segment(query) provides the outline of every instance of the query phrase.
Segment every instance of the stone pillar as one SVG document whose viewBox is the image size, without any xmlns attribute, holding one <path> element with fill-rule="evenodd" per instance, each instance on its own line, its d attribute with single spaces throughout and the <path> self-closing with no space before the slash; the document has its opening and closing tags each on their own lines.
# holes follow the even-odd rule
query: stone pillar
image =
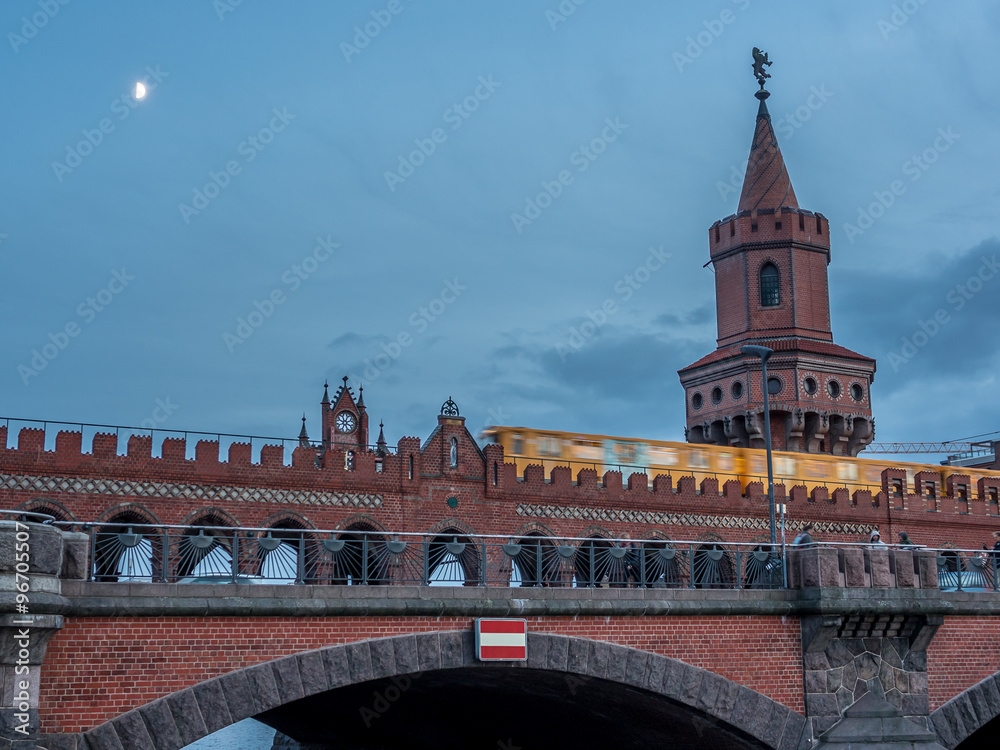
<svg viewBox="0 0 1000 750">
<path fill-rule="evenodd" d="M 802 638 L 807 724 L 806 737 L 816 739 L 839 722 L 847 709 L 864 696 L 870 694 L 890 705 L 896 716 L 905 718 L 922 730 L 930 730 L 926 650 L 943 619 L 940 615 L 911 615 L 895 613 L 887 609 L 885 614 L 848 616 L 842 615 L 815 615 L 802 617 Z"/>
<path fill-rule="evenodd" d="M 41 667 L 49 638 L 63 626 L 60 578 L 66 560 L 63 534 L 57 527 L 16 521 L 0 521 L 0 692 L 0 750 L 26 750 L 35 748 L 39 732 L 38 703 Z M 69 570 L 73 570 L 77 560 L 69 564 Z M 79 549 L 74 549 L 74 558 L 78 558 Z"/>
</svg>

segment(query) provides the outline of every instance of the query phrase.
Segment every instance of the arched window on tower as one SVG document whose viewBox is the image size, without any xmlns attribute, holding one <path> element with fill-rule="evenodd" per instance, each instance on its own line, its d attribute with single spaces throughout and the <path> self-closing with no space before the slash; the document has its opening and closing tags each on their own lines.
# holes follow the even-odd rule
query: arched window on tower
<svg viewBox="0 0 1000 750">
<path fill-rule="evenodd" d="M 452 437 L 450 441 L 450 467 L 454 468 L 458 466 L 458 455 L 457 451 L 458 443 L 456 438 Z"/>
<path fill-rule="evenodd" d="M 778 306 L 780 303 L 780 294 L 779 287 L 780 281 L 779 272 L 776 266 L 772 263 L 767 263 L 761 268 L 760 275 L 760 298 L 762 306 Z"/>
</svg>

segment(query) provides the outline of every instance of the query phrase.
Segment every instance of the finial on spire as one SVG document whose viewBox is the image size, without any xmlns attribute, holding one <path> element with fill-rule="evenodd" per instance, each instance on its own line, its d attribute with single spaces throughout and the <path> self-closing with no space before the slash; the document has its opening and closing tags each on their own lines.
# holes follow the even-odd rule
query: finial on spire
<svg viewBox="0 0 1000 750">
<path fill-rule="evenodd" d="M 330 402 L 328 392 L 328 383 L 325 379 L 324 384 L 324 395 L 321 404 L 328 406 Z"/>
<path fill-rule="evenodd" d="M 358 408 L 363 410 L 365 407 L 363 396 L 363 383 L 359 387 L 359 398 L 357 402 Z"/>
<path fill-rule="evenodd" d="M 764 86 L 766 79 L 772 77 L 764 69 L 765 66 L 769 66 L 773 63 L 768 59 L 767 53 L 763 52 L 755 46 L 752 51 L 752 55 L 754 61 L 752 65 L 754 74 L 760 86 L 760 91 L 755 94 L 762 102 L 769 94 L 764 90 Z"/>
<path fill-rule="evenodd" d="M 302 421 L 302 426 L 299 435 L 299 442 L 301 447 L 307 447 L 309 441 L 308 434 L 306 428 L 306 417 L 303 412 Z"/>
<path fill-rule="evenodd" d="M 348 387 L 347 386 L 348 378 L 349 377 L 345 375 L 342 379 L 344 384 L 344 388 Z"/>
</svg>

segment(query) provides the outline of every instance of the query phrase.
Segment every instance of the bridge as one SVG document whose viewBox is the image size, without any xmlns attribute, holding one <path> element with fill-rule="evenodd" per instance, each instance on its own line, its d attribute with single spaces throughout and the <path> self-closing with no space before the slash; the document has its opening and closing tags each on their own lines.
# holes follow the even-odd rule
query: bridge
<svg viewBox="0 0 1000 750">
<path fill-rule="evenodd" d="M 17 518 L 0 523 L 0 566 L 5 704 L 0 722 L 7 747 L 85 750 L 175 749 L 251 716 L 283 732 L 299 748 L 645 747 L 796 748 L 887 747 L 994 748 L 1000 729 L 1000 602 L 995 557 L 977 552 L 825 544 L 788 550 L 763 544 L 467 535 L 240 528 L 162 528 L 93 524 L 60 526 Z M 473 633 L 478 618 L 519 618 L 527 625 L 527 661 L 480 662 Z"/>
</svg>

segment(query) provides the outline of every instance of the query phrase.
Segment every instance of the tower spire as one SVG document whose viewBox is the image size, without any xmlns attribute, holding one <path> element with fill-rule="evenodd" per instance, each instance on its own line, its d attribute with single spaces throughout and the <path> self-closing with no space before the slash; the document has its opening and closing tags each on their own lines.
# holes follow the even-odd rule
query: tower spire
<svg viewBox="0 0 1000 750">
<path fill-rule="evenodd" d="M 754 95 L 760 101 L 755 126 L 754 135 L 737 212 L 748 211 L 752 212 L 767 209 L 777 210 L 783 207 L 798 208 L 797 200 L 775 136 L 769 113 L 765 103 L 770 94 L 764 87 L 765 80 L 771 76 L 762 69 L 771 64 L 764 52 L 755 47 L 753 51 L 754 62 L 753 66 L 760 88 Z"/>
</svg>

